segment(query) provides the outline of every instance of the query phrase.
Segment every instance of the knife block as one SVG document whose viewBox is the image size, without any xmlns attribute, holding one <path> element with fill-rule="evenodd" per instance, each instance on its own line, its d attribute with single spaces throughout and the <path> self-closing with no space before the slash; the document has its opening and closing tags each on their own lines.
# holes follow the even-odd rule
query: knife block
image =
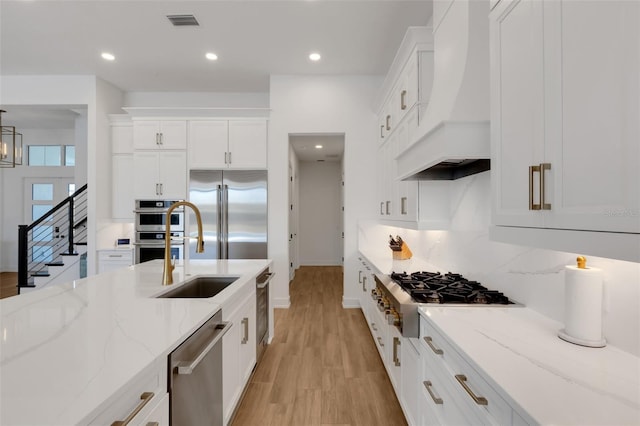
<svg viewBox="0 0 640 426">
<path fill-rule="evenodd" d="M 407 260 L 411 258 L 412 257 L 412 253 L 407 244 L 403 241 L 401 248 L 401 250 L 392 250 L 393 261 L 394 260 Z"/>
</svg>

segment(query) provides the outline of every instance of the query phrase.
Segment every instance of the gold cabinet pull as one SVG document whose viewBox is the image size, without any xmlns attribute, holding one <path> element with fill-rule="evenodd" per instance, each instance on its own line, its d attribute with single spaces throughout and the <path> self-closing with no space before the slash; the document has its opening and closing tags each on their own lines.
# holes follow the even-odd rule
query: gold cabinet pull
<svg viewBox="0 0 640 426">
<path fill-rule="evenodd" d="M 386 118 L 386 129 L 387 131 L 391 130 L 390 122 L 391 116 L 392 115 L 387 115 Z"/>
<path fill-rule="evenodd" d="M 404 89 L 401 93 L 401 110 L 405 110 L 407 108 L 406 101 L 406 97 L 407 91 L 405 90 Z"/>
<path fill-rule="evenodd" d="M 529 169 L 529 210 L 541 210 L 541 203 L 534 203 L 534 173 L 541 173 L 539 164 L 535 166 L 530 166 Z"/>
<path fill-rule="evenodd" d="M 545 171 L 551 170 L 551 163 L 542 163 L 539 165 L 540 179 L 540 204 L 542 210 L 551 210 L 551 204 L 545 202 Z"/>
<path fill-rule="evenodd" d="M 110 426 L 124 426 L 128 425 L 131 421 L 151 400 L 154 396 L 154 392 L 145 392 L 141 394 L 140 399 L 142 400 L 136 407 L 124 420 L 120 421 L 114 421 Z"/>
<path fill-rule="evenodd" d="M 427 344 L 432 350 L 435 354 L 440 355 L 444 354 L 443 353 L 443 350 L 438 348 L 435 346 L 434 345 L 431 337 L 429 336 L 427 336 L 423 338 Z"/>
<path fill-rule="evenodd" d="M 467 380 L 466 376 L 462 374 L 457 374 L 459 375 L 455 375 L 456 380 L 457 380 L 469 395 L 474 401 L 476 404 L 481 405 L 488 405 L 488 403 L 487 399 L 481 396 L 477 396 L 469 387 L 466 382 Z"/>
<path fill-rule="evenodd" d="M 394 336 L 393 341 L 393 361 L 396 367 L 400 367 L 401 365 L 398 355 L 398 347 L 401 343 L 399 338 Z"/>
<path fill-rule="evenodd" d="M 438 405 L 443 404 L 443 399 L 439 397 L 435 396 L 435 395 L 431 389 L 433 385 L 431 381 L 424 381 L 423 384 L 427 391 L 436 405 L 437 403 Z"/>
</svg>

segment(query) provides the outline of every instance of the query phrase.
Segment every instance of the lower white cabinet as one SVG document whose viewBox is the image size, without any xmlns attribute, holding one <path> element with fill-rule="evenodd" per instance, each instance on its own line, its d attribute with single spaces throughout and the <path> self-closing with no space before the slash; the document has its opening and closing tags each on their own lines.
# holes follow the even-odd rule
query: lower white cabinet
<svg viewBox="0 0 640 426">
<path fill-rule="evenodd" d="M 98 273 L 103 273 L 133 265 L 133 249 L 114 249 L 112 250 L 98 250 Z"/>
<path fill-rule="evenodd" d="M 401 402 L 409 425 L 417 425 L 420 420 L 420 413 L 421 377 L 418 373 L 421 369 L 419 349 L 417 339 L 413 338 L 405 338 L 403 341 L 403 347 L 401 353 L 401 361 L 402 367 L 401 374 L 402 378 L 401 383 Z"/>
<path fill-rule="evenodd" d="M 238 291 L 239 297 L 224 304 L 222 309 L 224 321 L 230 321 L 232 326 L 223 338 L 223 416 L 225 425 L 229 423 L 256 364 L 256 297 L 255 282 L 249 282 L 243 291 Z"/>
<path fill-rule="evenodd" d="M 85 423 L 91 425 L 110 425 L 117 421 L 129 420 L 128 425 L 133 426 L 146 426 L 150 423 L 158 422 L 158 426 L 169 426 L 169 403 L 167 389 L 167 358 L 161 358 L 147 368 L 131 383 L 124 389 L 118 392 L 110 399 L 105 402 L 103 406 L 98 409 L 99 414 Z"/>
</svg>

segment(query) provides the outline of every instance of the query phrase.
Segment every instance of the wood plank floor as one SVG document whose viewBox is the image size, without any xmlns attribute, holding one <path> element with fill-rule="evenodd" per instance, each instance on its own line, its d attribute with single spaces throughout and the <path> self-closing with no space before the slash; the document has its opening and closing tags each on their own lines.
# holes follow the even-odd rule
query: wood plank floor
<svg viewBox="0 0 640 426">
<path fill-rule="evenodd" d="M 342 309 L 342 267 L 300 267 L 290 287 L 291 305 L 289 309 L 275 309 L 275 334 L 252 378 L 233 422 L 233 426 L 252 425 L 386 425 L 406 425 L 405 419 L 360 309 Z"/>
<path fill-rule="evenodd" d="M 18 280 L 17 277 L 17 272 L 2 272 L 0 275 L 0 299 L 16 295 L 18 294 L 17 285 Z"/>
</svg>

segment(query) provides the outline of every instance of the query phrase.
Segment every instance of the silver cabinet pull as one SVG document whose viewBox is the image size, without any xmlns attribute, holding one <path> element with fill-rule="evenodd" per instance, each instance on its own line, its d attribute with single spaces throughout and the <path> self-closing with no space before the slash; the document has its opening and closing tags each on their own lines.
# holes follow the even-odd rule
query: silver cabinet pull
<svg viewBox="0 0 640 426">
<path fill-rule="evenodd" d="M 538 203 L 534 203 L 534 173 L 540 173 L 540 165 L 530 166 L 529 169 L 529 210 L 540 210 L 542 206 Z"/>
<path fill-rule="evenodd" d="M 227 164 L 228 164 L 228 152 L 225 152 L 225 158 L 224 163 Z"/>
<path fill-rule="evenodd" d="M 380 137 L 383 138 L 384 138 L 383 132 L 384 128 L 384 125 L 381 125 L 380 128 Z"/>
<path fill-rule="evenodd" d="M 160 145 L 160 134 L 158 133 L 156 133 L 156 145 Z"/>
<path fill-rule="evenodd" d="M 381 202 L 380 205 L 380 215 L 384 215 L 383 209 L 384 207 L 384 202 Z"/>
<path fill-rule="evenodd" d="M 423 384 L 427 391 L 436 405 L 437 403 L 438 405 L 443 404 L 443 399 L 439 397 L 436 396 L 433 391 L 432 388 L 433 385 L 431 381 L 424 381 Z"/>
<path fill-rule="evenodd" d="M 159 185 L 160 184 L 156 183 L 156 195 L 160 195 L 159 190 Z"/>
<path fill-rule="evenodd" d="M 487 399 L 481 396 L 477 396 L 469 387 L 466 382 L 467 380 L 466 376 L 462 374 L 457 374 L 459 375 L 455 375 L 456 380 L 457 380 L 469 395 L 474 401 L 476 404 L 481 405 L 488 405 L 488 403 Z"/>
<path fill-rule="evenodd" d="M 124 426 L 128 425 L 131 421 L 151 400 L 154 396 L 154 392 L 143 392 L 140 396 L 141 401 L 136 407 L 124 420 L 120 421 L 114 421 L 110 426 Z"/>
<path fill-rule="evenodd" d="M 107 256 L 110 258 L 121 258 L 124 256 L 120 254 L 119 255 L 111 254 Z"/>
<path fill-rule="evenodd" d="M 401 213 L 402 215 L 406 215 L 407 213 L 407 197 L 401 197 Z"/>
<path fill-rule="evenodd" d="M 394 336 L 393 341 L 393 361 L 396 367 L 400 367 L 401 365 L 398 355 L 398 347 L 401 343 L 399 338 Z"/>
<path fill-rule="evenodd" d="M 362 283 L 362 270 L 360 270 L 359 273 L 359 283 Z"/>
<path fill-rule="evenodd" d="M 371 324 L 372 328 L 374 331 L 378 331 L 378 329 L 376 327 L 375 323 L 372 322 Z"/>
<path fill-rule="evenodd" d="M 551 170 L 551 163 L 542 163 L 539 165 L 540 179 L 540 204 L 542 210 L 551 210 L 551 204 L 545 202 L 545 171 Z"/>
<path fill-rule="evenodd" d="M 392 115 L 387 115 L 386 118 L 386 129 L 387 131 L 391 130 L 390 122 L 391 116 Z"/>
<path fill-rule="evenodd" d="M 401 101 L 401 110 L 405 110 L 407 108 L 406 101 L 406 97 L 407 91 L 405 90 L 404 89 L 401 93 L 400 99 Z"/>
<path fill-rule="evenodd" d="M 244 328 L 244 335 L 241 341 L 241 344 L 245 344 L 248 342 L 249 338 L 249 319 L 246 317 L 242 319 L 241 323 L 243 324 Z"/>
<path fill-rule="evenodd" d="M 382 339 L 381 337 L 377 337 L 378 342 L 381 347 L 384 347 L 384 344 L 382 343 Z"/>
<path fill-rule="evenodd" d="M 191 374 L 198 365 L 211 350 L 222 338 L 232 326 L 232 322 L 222 322 L 216 325 L 215 329 L 218 331 L 204 349 L 198 355 L 192 362 L 182 362 L 178 363 L 177 368 L 177 373 L 180 375 L 186 375 Z"/>
<path fill-rule="evenodd" d="M 424 339 L 427 344 L 432 350 L 435 354 L 441 355 L 443 354 L 443 350 L 438 348 L 435 346 L 434 345 L 431 337 L 429 336 L 424 337 Z"/>
<path fill-rule="evenodd" d="M 228 154 L 229 162 L 230 165 L 232 162 L 232 154 L 230 151 Z"/>
<path fill-rule="evenodd" d="M 161 132 L 160 131 L 159 136 L 160 145 L 163 145 L 163 133 Z"/>
<path fill-rule="evenodd" d="M 390 215 L 390 206 L 391 202 L 390 201 L 386 201 L 386 215 Z"/>
<path fill-rule="evenodd" d="M 362 280 L 363 292 L 366 292 L 366 278 L 368 277 L 364 276 Z"/>
</svg>

